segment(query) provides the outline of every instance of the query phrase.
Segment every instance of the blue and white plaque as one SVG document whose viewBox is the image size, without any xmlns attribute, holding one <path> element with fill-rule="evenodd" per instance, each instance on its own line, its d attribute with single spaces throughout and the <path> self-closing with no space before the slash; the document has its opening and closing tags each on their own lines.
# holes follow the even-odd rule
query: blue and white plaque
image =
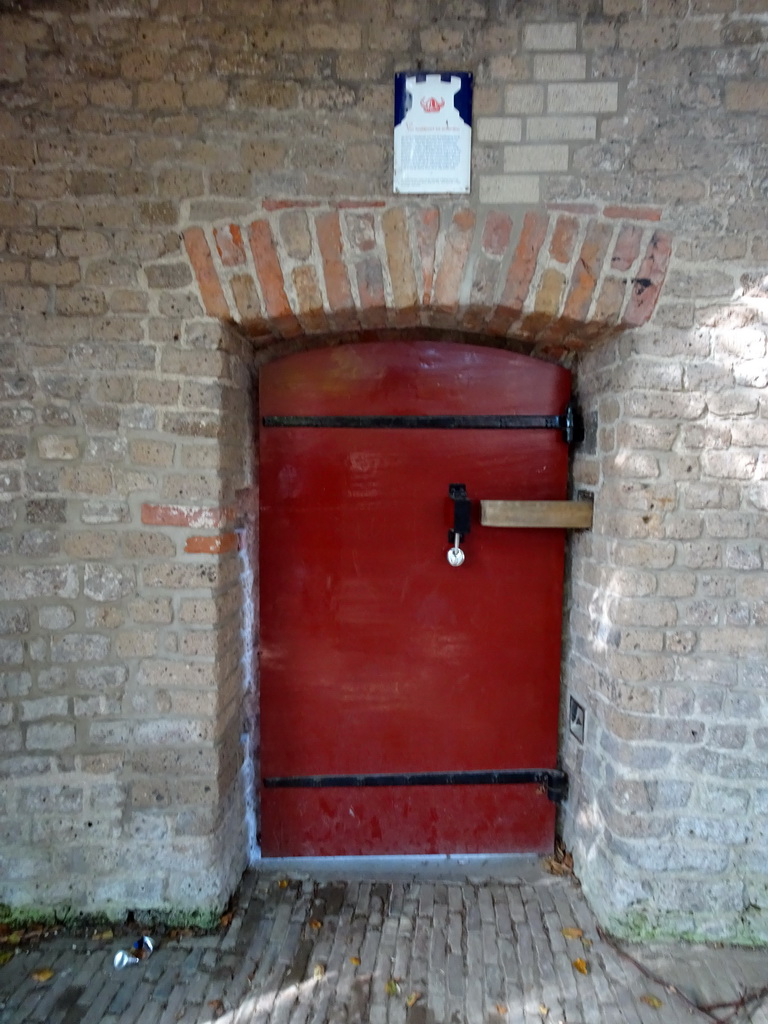
<svg viewBox="0 0 768 1024">
<path fill-rule="evenodd" d="M 426 73 L 422 72 L 400 72 L 395 75 L 394 144 L 394 192 L 399 193 L 469 193 L 471 162 L 472 74 L 467 72 Z"/>
</svg>

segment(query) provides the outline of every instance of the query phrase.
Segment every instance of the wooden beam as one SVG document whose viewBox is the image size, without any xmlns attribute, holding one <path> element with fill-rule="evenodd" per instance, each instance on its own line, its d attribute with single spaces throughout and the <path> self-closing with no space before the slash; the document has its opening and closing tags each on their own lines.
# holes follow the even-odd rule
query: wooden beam
<svg viewBox="0 0 768 1024">
<path fill-rule="evenodd" d="M 481 525 L 495 527 L 589 529 L 592 525 L 592 503 L 588 501 L 521 501 L 481 500 Z"/>
</svg>

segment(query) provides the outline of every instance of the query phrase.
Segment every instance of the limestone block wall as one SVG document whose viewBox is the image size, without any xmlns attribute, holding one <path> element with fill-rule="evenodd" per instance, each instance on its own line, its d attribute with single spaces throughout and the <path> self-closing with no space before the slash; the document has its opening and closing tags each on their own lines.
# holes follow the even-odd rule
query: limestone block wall
<svg viewBox="0 0 768 1024">
<path fill-rule="evenodd" d="M 562 752 L 573 783 L 561 824 L 587 893 L 603 921 L 617 930 L 764 939 L 768 933 L 766 714 L 767 308 L 767 0 L 413 0 L 364 4 L 350 0 L 43 0 L 2 6 L 0 29 L 0 903 L 45 909 L 214 913 L 223 905 L 256 846 L 253 763 L 258 744 L 256 657 L 258 584 L 253 379 L 261 359 L 375 330 L 432 331 L 526 351 L 571 365 L 589 429 L 573 463 L 573 487 L 594 494 L 595 529 L 572 539 L 564 632 Z M 473 186 L 470 197 L 394 199 L 391 189 L 393 72 L 420 68 L 474 72 Z M 587 708 L 583 745 L 565 727 L 571 695 Z"/>
<path fill-rule="evenodd" d="M 589 440 L 575 460 L 574 478 L 596 493 L 594 531 L 574 539 L 568 676 L 571 692 L 587 706 L 587 735 L 583 747 L 565 730 L 565 757 L 582 789 L 581 799 L 569 806 L 566 833 L 577 846 L 582 875 L 589 878 L 592 898 L 616 929 L 632 936 L 672 933 L 702 938 L 764 939 L 766 932 L 766 642 L 768 523 L 766 516 L 766 319 L 768 294 L 749 280 L 732 281 L 732 298 L 720 305 L 702 304 L 695 314 L 696 328 L 662 327 L 608 345 L 582 359 L 579 379 L 583 405 L 592 424 Z"/>
</svg>

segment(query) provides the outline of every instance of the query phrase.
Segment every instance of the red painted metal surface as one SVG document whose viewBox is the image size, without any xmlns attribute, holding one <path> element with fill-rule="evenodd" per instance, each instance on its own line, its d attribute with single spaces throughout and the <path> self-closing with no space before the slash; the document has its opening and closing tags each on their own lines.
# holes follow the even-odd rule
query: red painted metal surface
<svg viewBox="0 0 768 1024">
<path fill-rule="evenodd" d="M 557 430 L 440 430 L 262 427 L 260 445 L 261 699 L 262 777 L 458 771 L 556 767 L 564 534 L 562 530 L 506 530 L 479 526 L 479 499 L 563 499 L 566 494 L 568 450 Z M 435 343 L 372 343 L 289 356 L 261 370 L 261 416 L 315 415 L 562 414 L 570 396 L 570 375 L 563 368 L 495 350 Z M 536 785 L 317 789 L 262 789 L 262 849 L 264 856 L 529 851 L 552 849 L 555 809 Z M 463 543 L 465 564 L 453 569 L 446 560 L 453 512 L 447 486 L 464 482 L 473 504 L 473 529 Z"/>
</svg>

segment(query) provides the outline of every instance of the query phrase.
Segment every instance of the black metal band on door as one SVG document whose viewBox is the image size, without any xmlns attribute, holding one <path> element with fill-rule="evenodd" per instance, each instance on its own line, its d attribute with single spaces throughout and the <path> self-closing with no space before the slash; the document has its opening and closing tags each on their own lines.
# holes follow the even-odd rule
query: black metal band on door
<svg viewBox="0 0 768 1024">
<path fill-rule="evenodd" d="M 325 775 L 297 777 L 273 777 L 263 779 L 264 788 L 318 788 L 408 786 L 482 785 L 537 784 L 546 786 L 548 798 L 557 805 L 568 797 L 568 776 L 564 771 L 557 769 L 522 769 L 512 770 L 375 774 Z"/>
<path fill-rule="evenodd" d="M 580 420 L 572 403 L 562 415 L 420 415 L 390 416 L 386 415 L 360 416 L 306 416 L 296 415 L 263 417 L 262 424 L 266 427 L 287 427 L 377 429 L 474 429 L 497 430 L 553 429 L 561 431 L 564 440 L 569 444 L 580 439 Z"/>
<path fill-rule="evenodd" d="M 468 429 L 499 430 L 558 429 L 567 445 L 583 438 L 583 426 L 574 404 L 570 403 L 562 415 L 439 415 L 305 416 L 301 415 L 265 416 L 262 420 L 263 427 L 381 429 Z M 568 775 L 560 769 L 521 769 L 515 770 L 374 774 L 326 775 L 295 777 L 269 777 L 263 779 L 264 788 L 322 788 L 355 787 L 536 784 L 545 786 L 548 798 L 555 804 L 561 804 L 568 796 Z"/>
</svg>

